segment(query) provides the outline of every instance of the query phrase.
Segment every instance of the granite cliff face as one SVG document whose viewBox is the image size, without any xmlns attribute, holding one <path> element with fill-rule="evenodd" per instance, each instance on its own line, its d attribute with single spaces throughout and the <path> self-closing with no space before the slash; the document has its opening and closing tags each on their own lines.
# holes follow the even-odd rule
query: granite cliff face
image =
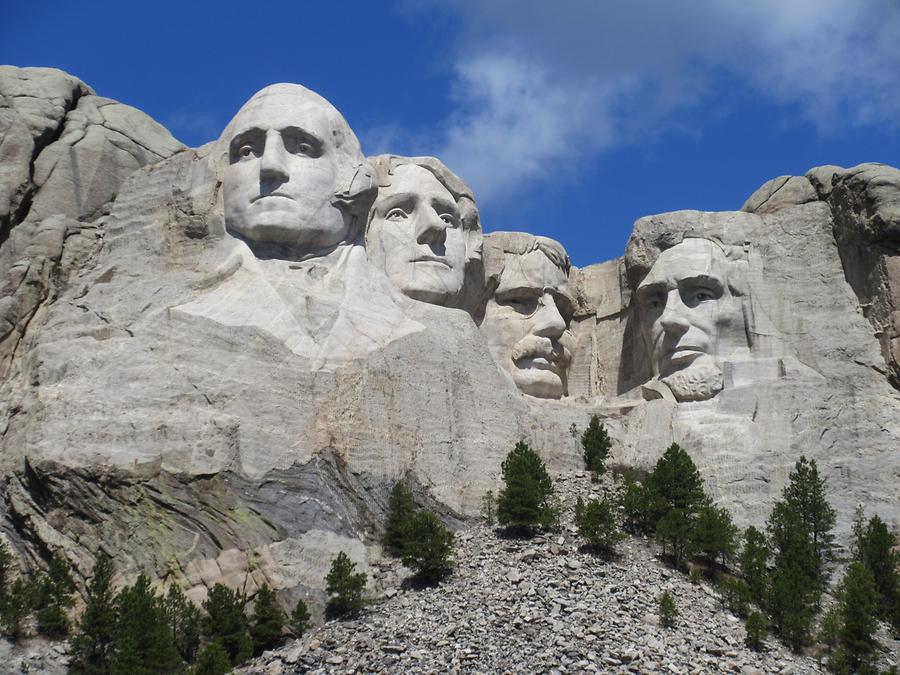
<svg viewBox="0 0 900 675">
<path fill-rule="evenodd" d="M 0 68 L 0 276 L 0 449 L 4 533 L 28 567 L 60 548 L 84 575 L 101 547 L 114 555 L 126 574 L 141 570 L 182 583 L 197 599 L 216 580 L 248 588 L 268 581 L 285 599 L 318 594 L 332 554 L 344 549 L 364 565 L 378 559 L 377 534 L 389 488 L 400 476 L 410 477 L 419 499 L 455 521 L 476 513 L 484 491 L 497 488 L 502 458 L 523 437 L 558 471 L 578 469 L 582 460 L 569 429 L 600 413 L 616 439 L 615 460 L 648 467 L 674 439 L 693 454 L 714 496 L 742 523 L 761 521 L 801 452 L 819 461 L 845 533 L 857 502 L 900 528 L 900 485 L 896 236 L 900 228 L 900 172 L 887 166 L 825 167 L 765 184 L 738 213 L 679 212 L 639 219 L 623 258 L 576 270 L 558 242 L 524 233 L 482 234 L 474 198 L 462 180 L 435 158 L 364 157 L 352 131 L 328 102 L 297 85 L 274 85 L 251 98 L 215 143 L 189 150 L 141 112 L 98 96 L 78 80 L 55 70 Z"/>
</svg>

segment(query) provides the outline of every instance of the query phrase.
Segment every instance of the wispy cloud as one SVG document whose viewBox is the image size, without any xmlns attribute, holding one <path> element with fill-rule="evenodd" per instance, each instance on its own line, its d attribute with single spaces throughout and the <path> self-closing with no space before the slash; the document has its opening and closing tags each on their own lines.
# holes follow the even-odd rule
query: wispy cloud
<svg viewBox="0 0 900 675">
<path fill-rule="evenodd" d="M 530 182 L 593 157 L 615 144 L 635 141 L 666 130 L 666 117 L 677 111 L 700 111 L 731 95 L 717 86 L 724 76 L 746 96 L 765 97 L 814 125 L 824 134 L 837 133 L 848 125 L 875 125 L 896 130 L 900 123 L 900 4 L 894 0 L 700 0 L 676 3 L 648 0 L 614 3 L 590 0 L 549 3 L 538 0 L 484 0 L 480 2 L 420 0 L 407 3 L 414 10 L 451 11 L 463 22 L 455 68 L 455 109 L 434 133 L 440 156 L 472 185 L 480 200 L 502 200 L 528 188 Z"/>
</svg>

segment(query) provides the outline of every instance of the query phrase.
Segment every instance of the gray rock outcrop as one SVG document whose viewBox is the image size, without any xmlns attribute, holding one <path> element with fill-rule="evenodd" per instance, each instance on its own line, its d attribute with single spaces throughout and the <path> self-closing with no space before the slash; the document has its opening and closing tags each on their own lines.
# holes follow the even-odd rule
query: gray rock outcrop
<svg viewBox="0 0 900 675">
<path fill-rule="evenodd" d="M 365 567 L 379 562 L 378 532 L 392 482 L 409 478 L 417 499 L 456 523 L 476 513 L 484 492 L 497 489 L 502 459 L 517 440 L 526 439 L 556 471 L 572 471 L 583 463 L 572 426 L 583 429 L 594 412 L 602 416 L 614 440 L 613 462 L 649 467 L 673 440 L 693 455 L 715 500 L 732 510 L 738 524 L 761 523 L 800 454 L 816 459 L 829 484 L 844 538 L 858 502 L 900 529 L 900 415 L 896 252 L 900 171 L 885 166 L 825 167 L 768 182 L 736 213 L 684 211 L 639 219 L 623 258 L 575 270 L 558 243 L 521 233 L 485 234 L 483 270 L 474 199 L 460 180 L 431 181 L 426 173 L 404 183 L 446 202 L 440 225 L 394 231 L 421 203 L 383 206 L 377 240 L 405 242 L 393 276 L 369 260 L 364 229 L 382 177 L 364 157 L 343 118 L 323 99 L 296 85 L 275 87 L 277 106 L 260 94 L 213 144 L 188 150 L 141 112 L 95 95 L 85 84 L 56 70 L 0 68 L 0 233 L 0 469 L 4 532 L 26 567 L 42 566 L 52 550 L 61 550 L 84 576 L 101 548 L 114 555 L 125 576 L 141 571 L 183 584 L 196 600 L 217 580 L 249 590 L 268 582 L 287 604 L 301 594 L 320 599 L 329 559 L 342 549 Z M 438 167 L 437 159 L 415 158 L 419 168 Z M 333 145 L 318 137 L 317 124 L 333 135 Z M 475 243 L 462 247 L 461 225 Z M 306 103 L 286 105 L 284 92 Z"/>
</svg>

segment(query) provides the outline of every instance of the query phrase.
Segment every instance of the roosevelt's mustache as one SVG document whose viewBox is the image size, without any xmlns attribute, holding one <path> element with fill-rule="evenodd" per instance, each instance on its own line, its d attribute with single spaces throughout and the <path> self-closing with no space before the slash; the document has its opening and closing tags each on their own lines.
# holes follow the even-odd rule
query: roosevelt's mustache
<svg viewBox="0 0 900 675">
<path fill-rule="evenodd" d="M 558 341 L 546 337 L 527 335 L 513 347 L 511 356 L 514 362 L 529 358 L 543 358 L 563 366 L 571 360 L 571 352 Z"/>
</svg>

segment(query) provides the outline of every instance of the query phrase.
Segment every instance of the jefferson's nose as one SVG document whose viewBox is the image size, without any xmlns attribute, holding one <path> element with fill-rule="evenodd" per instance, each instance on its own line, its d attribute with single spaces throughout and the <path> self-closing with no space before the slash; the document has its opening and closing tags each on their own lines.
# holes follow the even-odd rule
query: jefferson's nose
<svg viewBox="0 0 900 675">
<path fill-rule="evenodd" d="M 287 166 L 287 154 L 280 133 L 273 129 L 267 132 L 265 144 L 260 164 L 260 177 L 261 181 L 279 184 L 289 181 L 289 172 Z"/>
<path fill-rule="evenodd" d="M 566 323 L 557 306 L 554 298 L 549 292 L 545 292 L 540 301 L 540 305 L 534 316 L 534 324 L 531 331 L 534 335 L 556 339 L 562 336 L 566 329 Z"/>
<path fill-rule="evenodd" d="M 418 243 L 428 245 L 433 249 L 438 249 L 444 246 L 446 239 L 446 232 L 448 225 L 433 208 L 424 208 L 417 219 L 415 235 Z"/>
<path fill-rule="evenodd" d="M 660 324 L 667 333 L 676 334 L 682 334 L 689 329 L 690 324 L 686 315 L 688 310 L 682 301 L 680 293 L 677 289 L 673 289 L 667 295 L 665 307 L 659 319 Z"/>
</svg>

